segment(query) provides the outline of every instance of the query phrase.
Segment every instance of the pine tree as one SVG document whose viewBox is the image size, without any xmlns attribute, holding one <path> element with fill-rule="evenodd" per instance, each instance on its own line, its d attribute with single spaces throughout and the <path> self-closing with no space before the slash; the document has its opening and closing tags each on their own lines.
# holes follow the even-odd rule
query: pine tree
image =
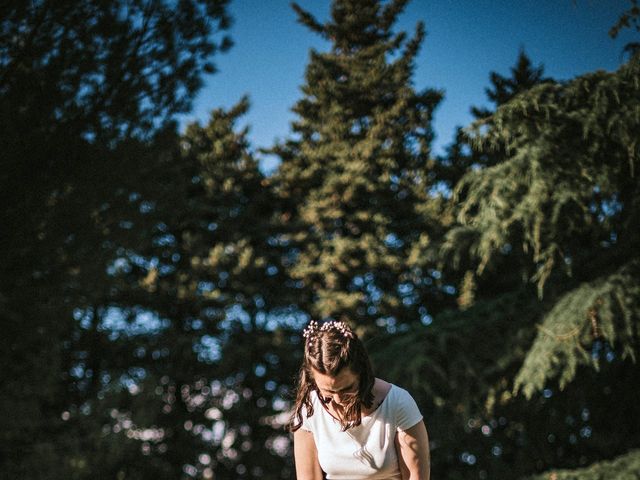
<svg viewBox="0 0 640 480">
<path fill-rule="evenodd" d="M 626 28 L 628 28 L 640 33 L 640 7 L 638 4 L 638 0 L 629 0 L 630 8 L 621 14 L 615 25 L 613 25 L 609 31 L 609 36 L 614 39 L 618 36 L 620 32 Z M 640 51 L 640 42 L 636 41 L 634 42 L 630 42 L 625 45 L 623 52 L 630 54 L 632 56 L 636 54 Z"/>
<path fill-rule="evenodd" d="M 477 121 L 471 130 L 478 149 L 504 148 L 504 158 L 500 163 L 469 171 L 456 185 L 453 196 L 461 227 L 449 233 L 450 250 L 476 267 L 478 278 L 511 278 L 513 287 L 503 284 L 490 295 L 486 291 L 462 312 L 453 311 L 436 317 L 432 326 L 395 337 L 380 351 L 378 363 L 386 366 L 402 352 L 411 356 L 405 382 L 420 392 L 419 385 L 425 381 L 433 391 L 419 399 L 428 405 L 429 398 L 446 398 L 450 404 L 433 405 L 436 426 L 431 430 L 434 441 L 450 447 L 444 459 L 434 452 L 434 468 L 455 467 L 455 455 L 464 462 L 473 454 L 473 471 L 484 471 L 490 477 L 503 475 L 522 476 L 554 468 L 575 469 L 603 459 L 610 459 L 639 446 L 634 430 L 640 421 L 636 408 L 640 371 L 637 366 L 640 312 L 638 209 L 640 203 L 638 138 L 640 133 L 640 59 L 636 56 L 614 73 L 598 71 L 565 82 L 541 83 L 503 103 L 491 116 Z M 620 477 L 635 474 L 635 453 L 612 461 Z M 579 474 L 599 476 L 603 468 L 595 465 L 590 469 L 559 473 L 557 478 L 573 478 Z M 513 250 L 518 249 L 521 281 L 513 281 Z M 449 389 L 470 382 L 472 388 Z M 483 408 L 476 405 L 483 397 L 487 403 Z M 616 409 L 609 408 L 614 397 Z"/>
<path fill-rule="evenodd" d="M 3 227 L 0 239 L 0 320 L 4 329 L 1 344 L 3 370 L 0 376 L 2 418 L 0 445 L 3 475 L 12 478 L 86 478 L 94 447 L 100 443 L 103 418 L 91 409 L 101 381 L 102 364 L 111 360 L 118 364 L 120 349 L 97 324 L 82 334 L 83 325 L 92 325 L 82 312 L 107 313 L 116 288 L 108 271 L 120 245 L 136 243 L 133 237 L 146 230 L 146 216 L 135 199 L 147 180 L 144 161 L 158 153 L 149 145 L 172 124 L 175 114 L 186 110 L 200 85 L 202 75 L 213 69 L 212 55 L 231 45 L 220 33 L 229 26 L 225 0 L 168 2 L 119 1 L 87 2 L 4 1 L 0 7 L 0 212 Z M 112 466 L 122 451 L 116 443 L 103 451 Z M 127 366 L 119 364 L 112 371 L 125 371 Z M 85 362 L 87 351 L 98 353 Z"/>
<path fill-rule="evenodd" d="M 292 126 L 293 138 L 274 149 L 282 161 L 273 181 L 281 200 L 279 215 L 284 224 L 282 236 L 290 263 L 289 273 L 299 293 L 299 308 L 316 317 L 345 317 L 370 329 L 375 323 L 389 329 L 427 317 L 426 303 L 435 311 L 447 301 L 435 273 L 427 270 L 424 251 L 440 228 L 438 200 L 431 197 L 431 164 L 429 145 L 432 138 L 431 117 L 442 93 L 429 89 L 415 91 L 411 81 L 416 53 L 424 36 L 424 26 L 419 23 L 413 37 L 407 40 L 404 33 L 394 34 L 391 28 L 407 1 L 398 0 L 384 4 L 377 0 L 336 0 L 332 6 L 330 20 L 323 24 L 298 6 L 294 6 L 302 23 L 331 42 L 330 52 L 322 53 L 312 51 L 302 90 L 305 96 L 292 108 L 298 117 Z"/>
<path fill-rule="evenodd" d="M 449 282 L 458 286 L 458 304 L 466 309 L 475 301 L 485 296 L 492 297 L 502 289 L 510 290 L 512 284 L 528 274 L 526 261 L 522 261 L 523 254 L 520 250 L 521 241 L 516 237 L 504 250 L 500 258 L 511 266 L 511 274 L 506 276 L 504 270 L 495 275 L 499 268 L 489 268 L 480 279 L 474 272 L 479 266 L 465 254 L 476 239 L 474 230 L 458 224 L 450 227 L 441 247 L 441 268 L 446 276 L 451 277 Z M 455 140 L 449 147 L 446 155 L 438 158 L 436 169 L 438 178 L 446 191 L 451 193 L 463 176 L 469 172 L 499 164 L 507 160 L 508 154 L 505 144 L 496 143 L 487 148 L 474 142 L 467 128 L 457 127 Z M 507 77 L 492 71 L 490 77 L 491 86 L 485 89 L 488 101 L 492 104 L 492 108 L 480 107 L 471 107 L 471 113 L 476 121 L 482 121 L 485 129 L 492 128 L 492 115 L 496 109 L 537 85 L 553 81 L 544 76 L 544 69 L 542 65 L 535 67 L 522 48 L 515 65 L 510 68 L 511 75 Z M 450 205 L 452 217 L 458 215 L 459 202 L 464 199 L 466 192 L 460 187 L 456 192 L 456 201 Z"/>
<path fill-rule="evenodd" d="M 158 277 L 158 287 L 172 297 L 178 295 L 170 304 L 181 304 L 188 308 L 185 312 L 167 313 L 175 321 L 178 332 L 197 330 L 188 335 L 192 352 L 181 367 L 176 365 L 170 382 L 178 390 L 188 386 L 193 391 L 192 398 L 203 397 L 203 403 L 195 408 L 184 408 L 173 421 L 175 432 L 186 421 L 206 426 L 213 417 L 215 425 L 197 432 L 198 446 L 190 451 L 195 462 L 204 453 L 212 456 L 211 464 L 196 465 L 199 472 L 212 468 L 217 478 L 273 478 L 276 472 L 285 471 L 289 462 L 284 454 L 289 442 L 282 425 L 289 385 L 299 359 L 290 355 L 289 340 L 291 328 L 298 325 L 276 324 L 270 317 L 291 303 L 279 264 L 279 252 L 272 246 L 274 229 L 270 221 L 274 202 L 269 185 L 250 152 L 245 131 L 236 132 L 235 123 L 249 106 L 244 100 L 228 113 L 217 109 L 206 127 L 191 125 L 181 140 L 186 171 L 179 176 L 190 181 L 186 196 L 187 204 L 179 207 L 175 225 L 168 225 L 179 246 L 181 268 L 169 276 L 166 284 Z M 178 452 L 184 447 L 184 439 L 176 438 L 172 441 Z M 188 327 L 195 319 L 200 320 L 201 328 Z M 182 429 L 187 438 L 194 435 Z M 204 389 L 196 392 L 199 383 Z M 171 345 L 172 336 L 165 340 Z"/>
<path fill-rule="evenodd" d="M 274 327 L 270 312 L 282 306 L 277 299 L 287 299 L 281 275 L 273 272 L 279 257 L 269 243 L 272 231 L 269 221 L 271 204 L 267 182 L 250 152 L 244 131 L 236 131 L 235 124 L 248 107 L 246 99 L 229 111 L 215 110 L 207 126 L 191 125 L 183 136 L 168 140 L 149 173 L 150 187 L 141 191 L 135 203 L 147 211 L 153 227 L 139 231 L 136 240 L 120 246 L 112 263 L 114 292 L 98 300 L 102 314 L 85 323 L 93 328 L 80 329 L 73 349 L 86 351 L 75 367 L 85 365 L 104 355 L 104 350 L 119 352 L 118 358 L 100 362 L 100 378 L 107 378 L 86 400 L 109 431 L 98 443 L 106 450 L 119 452 L 110 457 L 95 456 L 88 461 L 87 472 L 95 471 L 98 466 L 138 478 L 177 478 L 184 472 L 206 476 L 215 471 L 217 478 L 269 478 L 273 471 L 286 470 L 288 461 L 283 452 L 289 443 L 280 425 L 291 376 L 299 361 L 288 353 L 289 326 Z M 91 346 L 94 330 L 104 338 L 102 344 Z M 119 324 L 108 317 L 127 319 Z"/>
<path fill-rule="evenodd" d="M 507 77 L 497 72 L 490 72 L 490 87 L 485 88 L 487 99 L 491 104 L 491 108 L 472 106 L 470 111 L 474 120 L 487 119 L 491 116 L 495 109 L 511 100 L 517 95 L 528 90 L 538 84 L 553 81 L 544 75 L 544 67 L 540 65 L 534 67 L 523 49 L 521 49 L 515 65 L 510 68 L 511 75 Z M 439 181 L 450 191 L 460 179 L 470 168 L 479 168 L 496 164 L 504 160 L 505 156 L 504 149 L 481 150 L 472 142 L 467 130 L 457 126 L 454 140 L 447 150 L 447 154 L 438 158 L 437 168 Z"/>
</svg>

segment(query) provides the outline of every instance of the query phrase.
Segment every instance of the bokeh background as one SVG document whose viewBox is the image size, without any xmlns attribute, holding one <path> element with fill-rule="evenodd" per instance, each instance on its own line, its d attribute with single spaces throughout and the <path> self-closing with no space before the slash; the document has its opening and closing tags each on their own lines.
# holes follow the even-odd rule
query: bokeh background
<svg viewBox="0 0 640 480">
<path fill-rule="evenodd" d="M 411 391 L 423 411 L 430 435 L 433 479 L 640 479 L 640 372 L 637 365 L 640 337 L 640 8 L 637 1 L 496 2 L 397 0 L 270 1 L 234 0 L 89 0 L 80 2 L 10 1 L 0 5 L 0 240 L 0 390 L 0 479 L 267 479 L 294 478 L 291 439 L 286 427 L 302 350 L 301 330 L 312 319 L 345 319 L 357 330 L 369 349 L 378 375 Z"/>
</svg>

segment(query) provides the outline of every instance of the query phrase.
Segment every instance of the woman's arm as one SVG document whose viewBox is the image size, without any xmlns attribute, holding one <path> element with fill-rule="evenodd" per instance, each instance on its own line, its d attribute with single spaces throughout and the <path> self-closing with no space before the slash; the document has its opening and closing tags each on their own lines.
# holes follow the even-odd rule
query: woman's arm
<svg viewBox="0 0 640 480">
<path fill-rule="evenodd" d="M 421 421 L 409 429 L 397 433 L 395 442 L 399 460 L 400 468 L 403 480 L 429 480 L 430 476 L 430 464 L 429 443 L 428 436 L 424 421 Z"/>
<path fill-rule="evenodd" d="M 294 432 L 293 436 L 294 440 L 294 454 L 296 473 L 297 480 L 323 480 L 323 475 L 317 457 L 317 451 L 314 439 L 312 433 L 301 428 Z"/>
</svg>

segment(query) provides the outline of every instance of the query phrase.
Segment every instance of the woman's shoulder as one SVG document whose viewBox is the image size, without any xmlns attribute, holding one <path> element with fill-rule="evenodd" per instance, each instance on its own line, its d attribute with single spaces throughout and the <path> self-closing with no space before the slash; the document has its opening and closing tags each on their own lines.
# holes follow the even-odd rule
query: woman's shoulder
<svg viewBox="0 0 640 480">
<path fill-rule="evenodd" d="M 390 382 L 384 380 L 379 378 L 376 378 L 374 386 L 374 397 L 383 400 L 388 396 L 386 395 L 392 395 L 397 398 L 403 399 L 407 397 L 411 397 L 411 394 L 407 390 L 402 387 Z"/>
<path fill-rule="evenodd" d="M 397 385 L 380 379 L 375 379 L 380 381 L 380 391 L 384 392 L 378 404 L 379 406 L 383 401 L 393 408 L 408 406 L 413 409 L 416 403 L 413 397 L 409 392 L 409 391 Z"/>
<path fill-rule="evenodd" d="M 414 398 L 408 390 L 402 387 L 395 384 L 391 384 L 390 392 L 393 396 L 394 400 L 401 403 L 411 402 L 415 402 Z"/>
<path fill-rule="evenodd" d="M 375 380 L 373 389 L 374 393 L 374 399 L 378 399 L 380 396 L 382 400 L 386 397 L 394 386 L 393 384 L 382 379 L 376 377 Z"/>
<path fill-rule="evenodd" d="M 409 394 L 408 390 L 394 383 L 389 382 L 379 378 L 376 378 L 376 385 L 380 385 L 381 387 L 386 388 L 386 391 L 389 392 L 394 391 L 394 393 L 402 393 Z"/>
<path fill-rule="evenodd" d="M 387 410 L 392 411 L 398 430 L 405 430 L 419 422 L 423 417 L 415 400 L 408 390 L 394 384 L 390 384 L 391 386 L 388 396 Z"/>
</svg>

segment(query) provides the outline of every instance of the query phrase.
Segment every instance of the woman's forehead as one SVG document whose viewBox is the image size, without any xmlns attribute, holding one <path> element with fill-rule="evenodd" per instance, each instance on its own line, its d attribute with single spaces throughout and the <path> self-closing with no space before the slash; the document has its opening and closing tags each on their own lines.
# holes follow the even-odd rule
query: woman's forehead
<svg viewBox="0 0 640 480">
<path fill-rule="evenodd" d="M 312 367 L 311 371 L 315 382 L 320 389 L 334 391 L 340 390 L 340 389 L 351 386 L 359 378 L 350 368 L 346 367 L 339 371 L 337 375 L 333 376 L 321 373 Z"/>
</svg>

